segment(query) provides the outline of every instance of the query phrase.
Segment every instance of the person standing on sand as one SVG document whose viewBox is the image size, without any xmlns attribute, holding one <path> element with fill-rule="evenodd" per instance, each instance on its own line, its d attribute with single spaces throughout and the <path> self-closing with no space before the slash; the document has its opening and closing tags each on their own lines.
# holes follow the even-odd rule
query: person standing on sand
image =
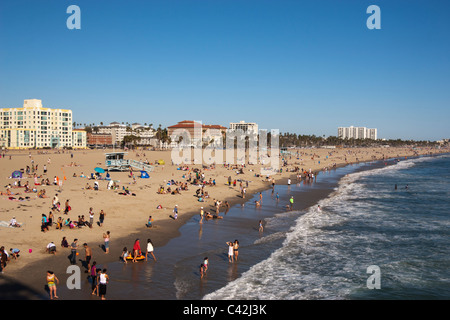
<svg viewBox="0 0 450 320">
<path fill-rule="evenodd" d="M 94 214 L 92 206 L 89 211 L 89 227 L 92 228 L 94 223 Z"/>
<path fill-rule="evenodd" d="M 78 244 L 77 245 L 78 239 L 74 239 L 73 243 L 71 245 L 71 263 L 73 265 L 77 264 L 76 263 L 77 250 Z"/>
<path fill-rule="evenodd" d="M 107 272 L 107 269 L 103 269 L 99 275 L 99 285 L 98 292 L 101 297 L 102 300 L 106 300 L 105 296 L 106 294 L 107 284 L 109 281 L 109 277 L 106 272 Z"/>
<path fill-rule="evenodd" d="M 99 226 L 101 227 L 103 224 L 106 213 L 105 214 L 103 210 L 101 210 L 99 214 Z"/>
<path fill-rule="evenodd" d="M 84 243 L 83 245 L 85 249 L 85 261 L 87 268 L 88 269 L 84 272 L 89 273 L 91 270 L 90 261 L 92 256 L 92 252 L 91 248 L 86 244 L 88 243 Z"/>
<path fill-rule="evenodd" d="M 59 298 L 56 294 L 56 284 L 59 284 L 59 280 L 54 274 L 52 271 L 47 271 L 47 276 L 46 278 L 48 289 L 49 287 L 50 299 L 54 300 L 52 299 L 54 298 Z"/>
<path fill-rule="evenodd" d="M 104 243 L 105 253 L 106 254 L 110 253 L 109 252 L 110 233 L 110 231 L 107 231 L 107 232 L 103 234 Z"/>
</svg>

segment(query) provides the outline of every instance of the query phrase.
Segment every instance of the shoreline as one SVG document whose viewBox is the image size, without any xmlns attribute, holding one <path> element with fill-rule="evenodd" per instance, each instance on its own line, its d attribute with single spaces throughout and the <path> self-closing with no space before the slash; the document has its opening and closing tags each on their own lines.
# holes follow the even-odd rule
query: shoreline
<svg viewBox="0 0 450 320">
<path fill-rule="evenodd" d="M 11 268 L 4 273 L 1 278 L 3 281 L 2 285 L 6 285 L 8 290 L 2 289 L 2 299 L 48 299 L 47 293 L 43 289 L 45 282 L 45 270 L 51 269 L 59 276 L 60 284 L 65 282 L 68 276 L 65 272 L 68 265 L 67 257 L 70 253 L 70 249 L 59 249 L 59 253 L 55 256 L 42 259 L 20 269 L 15 270 Z M 111 251 L 109 255 L 103 254 L 96 254 L 93 259 L 101 266 L 109 263 L 113 263 L 118 261 L 124 242 L 128 248 L 132 245 L 135 239 L 138 238 L 142 240 L 150 237 L 154 243 L 155 249 L 155 253 L 168 244 L 171 240 L 180 236 L 180 229 L 195 216 L 199 213 L 194 211 L 180 213 L 177 221 L 169 219 L 162 219 L 157 221 L 152 229 L 138 229 L 131 232 L 125 237 L 112 238 Z M 233 194 L 220 200 L 224 201 L 228 201 L 231 208 L 237 205 L 247 202 L 255 195 L 271 188 L 270 182 L 250 191 L 245 199 Z M 384 161 L 378 159 L 369 160 L 350 163 L 341 163 L 336 165 L 336 169 L 355 164 L 369 163 L 375 161 Z M 278 178 L 275 185 L 286 185 L 288 176 Z M 289 175 L 294 184 L 296 180 L 296 173 L 293 172 Z M 80 257 L 84 259 L 84 250 L 79 249 Z M 105 231 L 109 228 L 104 226 L 101 231 Z M 445 153 L 438 153 L 430 156 L 440 155 Z M 94 229 L 98 230 L 100 227 L 95 226 Z M 212 205 L 207 202 L 205 206 Z M 72 239 L 68 238 L 69 244 Z M 417 157 L 430 155 L 426 154 Z M 116 244 L 121 242 L 121 246 Z M 76 264 L 80 265 L 79 260 Z M 81 240 L 81 244 L 85 241 Z"/>
</svg>

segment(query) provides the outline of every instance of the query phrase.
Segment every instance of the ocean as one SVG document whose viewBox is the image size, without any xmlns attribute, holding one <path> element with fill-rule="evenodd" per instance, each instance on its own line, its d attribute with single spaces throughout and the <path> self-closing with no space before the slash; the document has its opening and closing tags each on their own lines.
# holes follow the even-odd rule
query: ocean
<svg viewBox="0 0 450 320">
<path fill-rule="evenodd" d="M 280 224 L 291 225 L 280 247 L 272 252 L 268 258 L 253 266 L 234 281 L 204 297 L 204 299 L 267 299 L 271 300 L 316 299 L 450 299 L 450 208 L 450 155 L 433 156 L 400 161 L 393 165 L 350 173 L 342 177 L 334 191 L 326 198 L 319 201 L 321 212 L 314 206 L 298 212 L 298 217 L 282 214 L 269 219 L 267 228 L 280 228 Z M 269 242 L 272 235 L 267 235 Z"/>
<path fill-rule="evenodd" d="M 450 230 L 450 154 L 410 159 L 395 159 L 350 165 L 332 170 L 320 172 L 315 182 L 293 181 L 291 185 L 277 185 L 262 192 L 262 206 L 258 209 L 253 202 L 260 197 L 257 193 L 243 205 L 235 205 L 224 215 L 224 219 L 215 219 L 199 224 L 199 216 L 195 216 L 180 228 L 180 235 L 161 247 L 155 247 L 156 261 L 124 264 L 120 262 L 110 263 L 106 266 L 110 277 L 107 298 L 137 300 L 319 300 L 396 299 L 450 299 Z M 59 294 L 70 299 L 92 299 L 89 289 L 70 292 L 60 285 Z M 226 241 L 238 240 L 240 245 L 238 262 L 228 262 Z M 205 257 L 209 259 L 209 268 L 205 277 L 200 279 L 199 267 Z M 288 211 L 286 207 L 291 196 L 295 198 L 294 210 Z M 258 231 L 259 220 L 264 221 L 264 231 Z M 83 286 L 90 287 L 87 278 Z"/>
</svg>

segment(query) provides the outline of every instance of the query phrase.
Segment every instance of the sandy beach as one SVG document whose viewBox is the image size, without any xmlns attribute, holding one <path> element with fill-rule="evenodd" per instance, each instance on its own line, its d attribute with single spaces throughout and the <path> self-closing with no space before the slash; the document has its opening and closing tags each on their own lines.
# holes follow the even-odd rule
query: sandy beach
<svg viewBox="0 0 450 320">
<path fill-rule="evenodd" d="M 105 153 L 113 150 L 82 150 L 60 153 L 50 150 L 46 154 L 39 151 L 10 151 L 0 159 L 1 197 L 0 221 L 6 226 L 0 227 L 0 244 L 9 252 L 10 247 L 20 249 L 20 257 L 16 260 L 11 258 L 0 277 L 1 299 L 48 299 L 48 293 L 44 290 L 46 270 L 53 270 L 63 284 L 67 278 L 66 269 L 69 265 L 70 248 L 61 248 L 61 238 L 66 237 L 69 244 L 77 237 L 79 246 L 77 261 L 84 260 L 84 250 L 81 244 L 86 243 L 92 248 L 93 258 L 99 264 L 118 261 L 123 247 L 131 248 L 136 237 L 141 239 L 141 246 L 145 251 L 144 239 L 151 238 L 157 250 L 179 234 L 179 228 L 195 215 L 199 215 L 201 206 L 214 213 L 214 200 L 221 200 L 220 216 L 226 210 L 225 201 L 231 206 L 246 201 L 254 194 L 271 187 L 273 177 L 276 185 L 287 183 L 287 179 L 297 180 L 295 168 L 312 173 L 354 163 L 393 158 L 401 158 L 445 152 L 449 150 L 397 148 L 362 148 L 340 149 L 315 148 L 290 150 L 291 155 L 284 155 L 280 161 L 282 172 L 269 177 L 258 175 L 262 165 L 246 165 L 242 173 L 237 174 L 238 170 L 221 165 L 203 167 L 199 165 L 176 166 L 171 164 L 171 151 L 130 151 L 126 158 L 154 163 L 158 160 L 165 160 L 165 165 L 155 165 L 149 179 L 141 179 L 139 171 L 134 170 L 134 179 L 129 172 L 111 172 L 111 179 L 119 185 L 117 190 L 108 190 L 109 181 L 88 179 L 97 167 L 105 168 Z M 77 221 L 82 214 L 88 222 L 90 207 L 94 213 L 93 227 L 70 228 L 65 226 L 59 231 L 54 223 L 46 232 L 41 231 L 42 214 L 49 215 L 56 194 L 61 206 L 60 211 L 54 211 L 53 223 L 60 217 Z M 190 173 L 193 177 L 195 168 L 205 175 L 204 181 L 215 181 L 215 185 L 207 185 L 204 189 L 210 196 L 200 203 L 196 194 L 199 186 L 187 184 L 188 190 L 183 190 L 178 194 L 157 194 L 161 186 L 167 190 L 169 181 L 186 182 Z M 12 172 L 38 165 L 36 172 L 38 183 L 48 178 L 51 185 L 35 185 L 34 173 L 26 174 L 20 180 L 22 187 L 15 187 L 15 179 L 10 179 Z M 107 230 L 111 235 L 110 253 L 106 254 L 103 249 L 103 235 Z M 239 180 L 249 181 L 245 200 L 241 197 Z M 53 241 L 58 249 L 55 255 L 46 252 L 46 245 Z M 14 217 L 22 225 L 18 228 L 8 227 L 8 222 Z M 106 214 L 103 226 L 97 224 L 102 209 Z M 64 215 L 65 200 L 70 200 L 71 211 Z M 145 226 L 150 215 L 153 219 L 152 229 Z M 62 187 L 52 184 L 55 177 L 63 182 Z M 228 177 L 237 181 L 236 186 L 228 186 Z M 25 183 L 38 192 L 25 192 Z M 133 195 L 123 195 L 123 188 L 128 188 Z M 45 190 L 45 198 L 37 197 L 40 190 Z M 178 206 L 178 216 L 175 221 L 173 209 Z M 96 180 L 99 184 L 99 191 L 93 189 Z M 6 195 L 9 183 L 11 195 Z M 281 161 L 288 161 L 286 166 L 281 165 Z M 48 171 L 44 175 L 44 164 Z"/>
</svg>

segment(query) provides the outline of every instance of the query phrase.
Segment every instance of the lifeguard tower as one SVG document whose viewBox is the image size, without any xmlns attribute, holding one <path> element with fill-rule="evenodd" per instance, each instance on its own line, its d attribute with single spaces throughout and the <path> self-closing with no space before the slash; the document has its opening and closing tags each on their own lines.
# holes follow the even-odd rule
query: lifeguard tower
<svg viewBox="0 0 450 320">
<path fill-rule="evenodd" d="M 125 159 L 126 152 L 115 152 L 111 153 L 105 153 L 105 165 L 109 171 L 125 171 L 130 170 L 131 167 L 139 170 L 143 170 L 148 172 L 152 172 L 154 167 L 148 164 L 133 159 L 129 160 Z"/>
</svg>

